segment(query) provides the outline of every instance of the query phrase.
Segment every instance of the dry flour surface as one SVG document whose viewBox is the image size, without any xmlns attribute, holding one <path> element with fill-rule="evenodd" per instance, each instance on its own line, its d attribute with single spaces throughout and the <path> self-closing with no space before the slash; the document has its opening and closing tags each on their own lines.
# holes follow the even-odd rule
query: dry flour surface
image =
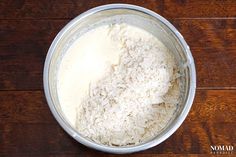
<svg viewBox="0 0 236 157">
<path fill-rule="evenodd" d="M 172 117 L 177 107 L 179 96 L 179 89 L 176 65 L 174 58 L 163 44 L 155 37 L 146 31 L 130 25 L 124 24 L 115 24 L 102 26 L 89 31 L 80 37 L 71 47 L 64 56 L 59 69 L 58 82 L 58 91 L 60 103 L 65 116 L 73 127 L 74 126 L 79 133 L 95 142 L 107 145 L 117 146 L 136 145 L 147 141 L 156 136 L 165 127 Z"/>
</svg>

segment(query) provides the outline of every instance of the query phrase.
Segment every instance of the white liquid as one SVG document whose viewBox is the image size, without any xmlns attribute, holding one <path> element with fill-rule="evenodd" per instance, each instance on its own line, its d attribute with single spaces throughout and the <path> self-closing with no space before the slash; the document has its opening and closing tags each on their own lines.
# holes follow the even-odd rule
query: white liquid
<svg viewBox="0 0 236 157">
<path fill-rule="evenodd" d="M 63 58 L 59 68 L 58 79 L 58 91 L 59 99 L 63 113 L 71 125 L 74 126 L 76 119 L 76 110 L 77 106 L 81 103 L 81 99 L 88 94 L 89 87 L 90 83 L 94 82 L 100 79 L 107 70 L 107 67 L 118 64 L 119 60 L 120 49 L 120 45 L 119 45 L 109 38 L 108 39 L 109 31 L 108 26 L 101 26 L 86 33 L 76 40 L 74 44 L 70 47 Z"/>
</svg>

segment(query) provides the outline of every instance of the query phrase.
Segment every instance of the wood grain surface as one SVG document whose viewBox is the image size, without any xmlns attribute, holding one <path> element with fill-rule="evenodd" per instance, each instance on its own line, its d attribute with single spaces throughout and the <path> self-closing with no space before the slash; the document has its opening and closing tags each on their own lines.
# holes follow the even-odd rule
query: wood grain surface
<svg viewBox="0 0 236 157">
<path fill-rule="evenodd" d="M 114 156 L 120 156 L 100 152 L 88 148 L 80 144 L 71 138 L 59 125 L 53 117 L 44 98 L 42 76 L 44 60 L 48 49 L 53 39 L 63 26 L 79 14 L 93 7 L 104 4 L 115 3 L 127 3 L 139 5 L 148 8 L 165 17 L 181 32 L 191 49 L 195 61 L 197 73 L 197 87 L 196 96 L 191 110 L 187 118 L 178 130 L 168 139 L 156 147 L 137 153 L 126 155 L 132 157 L 177 156 L 215 156 L 215 154 L 211 154 L 211 145 L 235 145 L 236 139 L 236 36 L 236 0 L 230 0 L 123 0 L 100 0 L 96 1 L 90 0 L 42 0 L 38 1 L 34 0 L 1 0 L 0 3 L 0 157 L 5 157 L 12 156 L 17 157 L 34 156 L 38 157 L 55 156 L 64 157 L 81 156 L 90 157 L 97 156 L 101 157 Z M 233 154 L 219 155 L 221 156 L 234 156 L 235 150 Z"/>
</svg>

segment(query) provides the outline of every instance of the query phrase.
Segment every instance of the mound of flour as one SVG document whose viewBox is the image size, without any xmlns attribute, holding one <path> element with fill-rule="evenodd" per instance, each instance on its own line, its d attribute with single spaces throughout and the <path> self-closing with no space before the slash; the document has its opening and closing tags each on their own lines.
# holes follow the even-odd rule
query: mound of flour
<svg viewBox="0 0 236 157">
<path fill-rule="evenodd" d="M 98 80 L 89 83 L 88 93 L 84 96 L 79 104 L 76 104 L 76 110 L 75 127 L 80 134 L 98 143 L 115 146 L 137 145 L 154 137 L 165 127 L 172 117 L 177 107 L 179 96 L 179 88 L 177 76 L 176 64 L 174 58 L 166 47 L 155 37 L 144 30 L 125 24 L 116 24 L 103 27 L 104 33 L 109 41 L 118 45 L 119 57 L 118 63 L 107 66 L 103 76 Z"/>
</svg>

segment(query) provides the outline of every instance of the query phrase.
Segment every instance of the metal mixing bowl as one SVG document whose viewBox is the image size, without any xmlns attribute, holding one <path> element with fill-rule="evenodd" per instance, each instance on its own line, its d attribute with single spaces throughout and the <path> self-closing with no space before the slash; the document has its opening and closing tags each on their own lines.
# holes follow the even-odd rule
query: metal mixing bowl
<svg viewBox="0 0 236 157">
<path fill-rule="evenodd" d="M 101 151 L 120 154 L 141 151 L 155 146 L 162 142 L 172 135 L 183 122 L 187 115 L 192 105 L 195 93 L 196 83 L 196 75 L 194 61 L 189 48 L 181 34 L 176 29 L 176 28 L 165 19 L 156 13 L 144 8 L 137 6 L 125 4 L 110 4 L 108 5 L 100 6 L 87 11 L 74 19 L 65 26 L 58 34 L 52 43 L 49 50 L 45 61 L 43 78 L 44 84 L 44 89 L 47 101 L 52 113 L 58 122 L 67 133 L 79 142 L 87 146 Z M 102 24 L 108 24 L 119 23 L 124 22 L 139 27 L 148 31 L 154 35 L 166 45 L 175 57 L 182 75 L 180 79 L 182 83 L 181 90 L 182 92 L 181 97 L 181 101 L 179 104 L 178 109 L 172 119 L 166 127 L 162 130 L 160 134 L 153 139 L 145 143 L 136 146 L 116 147 L 102 145 L 85 138 L 76 131 L 68 122 L 63 114 L 58 97 L 57 90 L 57 73 L 60 62 L 63 57 L 63 55 L 73 42 L 82 34 L 87 30 Z"/>
</svg>

